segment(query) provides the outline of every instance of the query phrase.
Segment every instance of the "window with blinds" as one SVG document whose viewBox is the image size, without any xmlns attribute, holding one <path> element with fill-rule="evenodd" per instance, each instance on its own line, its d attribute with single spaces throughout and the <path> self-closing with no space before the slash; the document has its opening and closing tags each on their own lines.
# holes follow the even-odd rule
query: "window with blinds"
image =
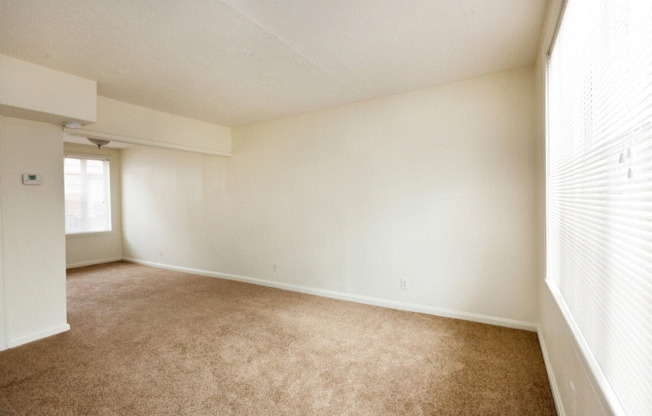
<svg viewBox="0 0 652 416">
<path fill-rule="evenodd" d="M 629 415 L 652 415 L 652 0 L 568 0 L 561 24 L 548 63 L 547 102 L 547 205 L 548 224 L 547 279 L 582 344 L 588 347 L 589 362 L 597 363 L 598 379 L 603 381 L 612 405 L 616 410 Z"/>
</svg>

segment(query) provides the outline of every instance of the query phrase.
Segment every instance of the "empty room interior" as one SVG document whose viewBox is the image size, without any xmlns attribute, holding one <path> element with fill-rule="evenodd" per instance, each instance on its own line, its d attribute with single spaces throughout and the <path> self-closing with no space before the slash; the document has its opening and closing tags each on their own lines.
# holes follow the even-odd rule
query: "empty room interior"
<svg viewBox="0 0 652 416">
<path fill-rule="evenodd" d="M 485 415 L 652 416 L 652 0 L 348 0 L 160 0 L 0 0 L 0 415 Z"/>
</svg>

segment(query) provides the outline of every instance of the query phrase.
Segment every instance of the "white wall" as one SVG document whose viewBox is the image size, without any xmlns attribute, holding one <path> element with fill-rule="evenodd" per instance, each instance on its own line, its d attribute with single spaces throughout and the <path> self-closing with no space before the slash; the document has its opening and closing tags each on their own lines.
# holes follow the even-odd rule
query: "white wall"
<svg viewBox="0 0 652 416">
<path fill-rule="evenodd" d="M 545 281 L 546 272 L 545 267 L 546 246 L 545 231 L 545 204 L 546 158 L 545 143 L 546 138 L 545 123 L 545 71 L 546 55 L 561 8 L 561 0 L 552 0 L 549 5 L 548 15 L 543 30 L 543 35 L 536 68 L 537 113 L 538 173 L 537 185 L 539 197 L 538 206 L 539 206 L 537 231 L 539 267 L 538 279 L 539 295 L 539 337 L 559 415 L 561 416 L 601 416 L 614 415 L 590 368 L 576 338 L 567 322 L 559 306 Z"/>
<path fill-rule="evenodd" d="M 4 115 L 60 124 L 66 121 L 92 122 L 96 120 L 96 81 L 89 80 L 0 54 L 0 114 Z"/>
<path fill-rule="evenodd" d="M 540 302 L 540 340 L 545 351 L 549 377 L 553 386 L 560 415 L 573 416 L 605 416 L 614 414 L 611 410 L 592 373 L 572 331 L 566 321 L 556 301 L 545 283 L 541 287 Z"/>
<path fill-rule="evenodd" d="M 534 328 L 537 314 L 537 253 L 532 231 L 536 223 L 536 140 L 534 70 L 530 67 L 419 91 L 233 129 L 233 157 L 228 159 L 138 148 L 123 150 L 124 256 L 147 261 L 242 276 L 353 296 L 358 299 L 436 313 L 465 314 L 468 318 Z M 409 278 L 409 291 L 398 290 L 401 277 Z M 279 272 L 273 272 L 272 263 L 279 264 Z"/>
<path fill-rule="evenodd" d="M 226 195 L 227 159 L 203 154 L 146 147 L 136 146 L 122 149 L 122 183 L 123 249 L 125 257 L 147 260 L 167 264 L 189 266 L 209 270 L 223 270 L 228 249 Z"/>
<path fill-rule="evenodd" d="M 72 143 L 64 143 L 64 151 L 66 155 L 77 156 L 98 156 L 108 159 L 110 164 L 110 175 L 112 228 L 111 232 L 70 235 L 66 235 L 66 267 L 69 268 L 114 261 L 122 259 L 122 225 L 121 214 L 120 153 L 119 149 L 103 147 L 99 150 L 96 146 L 84 145 Z"/>
<path fill-rule="evenodd" d="M 14 346 L 69 329 L 66 319 L 66 295 L 63 179 L 63 148 L 61 127 L 49 124 L 6 117 L 0 117 L 2 201 L 1 209 L 2 213 L 2 259 L 4 283 L 3 291 L 5 332 L 0 334 L 2 339 L 1 348 Z M 25 173 L 36 173 L 41 175 L 43 184 L 36 186 L 22 186 L 21 177 Z"/>
</svg>

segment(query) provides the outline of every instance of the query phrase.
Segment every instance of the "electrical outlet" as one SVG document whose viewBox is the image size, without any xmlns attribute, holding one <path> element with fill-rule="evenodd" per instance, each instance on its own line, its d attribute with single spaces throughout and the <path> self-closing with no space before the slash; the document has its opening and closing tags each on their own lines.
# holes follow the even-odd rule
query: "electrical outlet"
<svg viewBox="0 0 652 416">
<path fill-rule="evenodd" d="M 274 272 L 278 272 L 279 271 L 279 267 L 278 264 L 274 263 L 273 266 L 273 270 Z"/>
<path fill-rule="evenodd" d="M 400 286 L 401 290 L 408 290 L 408 280 L 404 278 L 401 278 L 400 281 Z"/>
</svg>

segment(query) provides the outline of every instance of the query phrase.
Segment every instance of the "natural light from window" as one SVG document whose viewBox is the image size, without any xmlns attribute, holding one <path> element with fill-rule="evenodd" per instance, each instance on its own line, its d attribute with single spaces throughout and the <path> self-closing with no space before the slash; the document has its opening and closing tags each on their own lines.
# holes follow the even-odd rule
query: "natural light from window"
<svg viewBox="0 0 652 416">
<path fill-rule="evenodd" d="M 569 0 L 548 64 L 547 105 L 548 110 L 547 207 L 548 232 L 547 281 L 583 350 L 607 398 L 617 414 L 650 415 L 652 407 L 652 0 Z"/>
<path fill-rule="evenodd" d="M 109 175 L 110 169 L 108 160 L 73 157 L 65 157 L 64 162 L 65 206 L 65 224 L 66 234 L 74 234 L 104 232 L 111 231 L 110 177 Z"/>
</svg>

